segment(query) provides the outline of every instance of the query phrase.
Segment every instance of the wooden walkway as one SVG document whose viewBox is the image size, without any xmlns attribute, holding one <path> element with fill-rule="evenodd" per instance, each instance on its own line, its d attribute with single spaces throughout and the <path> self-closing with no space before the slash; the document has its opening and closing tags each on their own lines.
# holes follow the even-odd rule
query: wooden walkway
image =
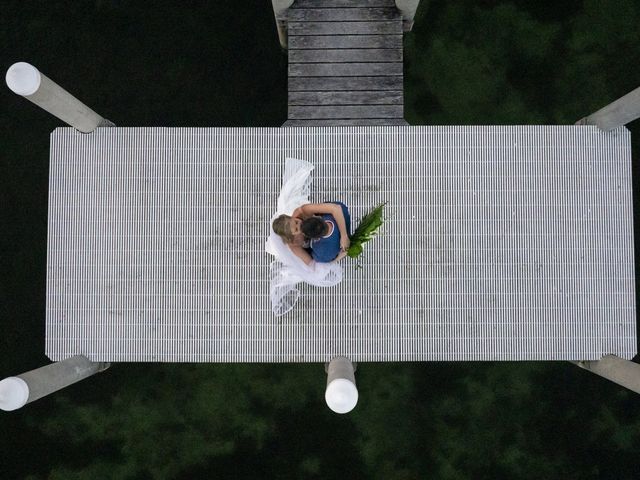
<svg viewBox="0 0 640 480">
<path fill-rule="evenodd" d="M 402 18 L 393 0 L 297 0 L 288 11 L 288 121 L 282 126 L 373 125 L 408 125 L 403 116 L 403 29 Z"/>
</svg>

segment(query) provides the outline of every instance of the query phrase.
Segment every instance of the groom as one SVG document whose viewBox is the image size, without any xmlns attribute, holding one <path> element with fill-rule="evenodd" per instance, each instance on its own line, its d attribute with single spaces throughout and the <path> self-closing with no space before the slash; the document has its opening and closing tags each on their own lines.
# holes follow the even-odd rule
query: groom
<svg viewBox="0 0 640 480">
<path fill-rule="evenodd" d="M 311 241 L 309 245 L 312 258 L 317 262 L 325 263 L 339 260 L 344 257 L 349 246 L 350 226 L 350 216 L 347 206 L 341 202 L 329 202 L 341 208 L 336 211 L 336 215 L 326 213 L 309 217 L 305 219 L 301 222 L 300 228 L 303 235 Z"/>
</svg>

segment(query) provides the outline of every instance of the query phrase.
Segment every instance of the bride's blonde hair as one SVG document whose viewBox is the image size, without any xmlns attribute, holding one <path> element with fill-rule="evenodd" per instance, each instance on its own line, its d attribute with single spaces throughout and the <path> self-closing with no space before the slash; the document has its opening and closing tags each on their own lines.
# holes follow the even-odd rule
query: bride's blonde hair
<svg viewBox="0 0 640 480">
<path fill-rule="evenodd" d="M 294 239 L 293 235 L 291 233 L 290 222 L 292 218 L 288 215 L 282 214 L 273 221 L 272 225 L 273 231 L 281 237 L 287 243 L 293 243 Z"/>
</svg>

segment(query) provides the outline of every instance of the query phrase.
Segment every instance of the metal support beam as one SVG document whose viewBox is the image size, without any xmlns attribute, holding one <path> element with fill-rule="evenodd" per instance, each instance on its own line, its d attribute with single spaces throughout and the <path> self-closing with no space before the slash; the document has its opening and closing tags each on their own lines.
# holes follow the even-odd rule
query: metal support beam
<svg viewBox="0 0 640 480">
<path fill-rule="evenodd" d="M 572 362 L 580 367 L 620 385 L 628 389 L 640 394 L 640 364 L 635 363 L 618 357 L 614 355 L 607 355 L 598 361 L 584 361 Z"/>
<path fill-rule="evenodd" d="M 609 131 L 632 122 L 640 117 L 640 86 L 626 95 L 618 99 L 594 113 L 576 122 L 577 125 L 595 125 L 605 131 Z"/>
<path fill-rule="evenodd" d="M 327 404 L 332 411 L 342 414 L 347 413 L 353 409 L 356 405 L 358 400 L 358 392 L 355 380 L 355 368 L 351 361 L 345 357 L 338 356 L 332 359 L 325 367 L 327 374 L 327 385 L 325 393 L 325 399 Z"/>
<path fill-rule="evenodd" d="M 403 17 L 403 30 L 406 32 L 411 31 L 414 23 L 415 16 L 420 0 L 395 0 L 396 7 L 401 13 Z"/>
<path fill-rule="evenodd" d="M 6 82 L 9 88 L 15 93 L 22 96 L 83 133 L 89 133 L 101 126 L 113 126 L 113 124 L 99 115 L 68 92 L 40 72 L 36 67 L 24 62 L 19 62 L 12 65 L 6 73 Z"/>
<path fill-rule="evenodd" d="M 280 44 L 283 49 L 287 49 L 288 47 L 286 13 L 288 9 L 294 2 L 294 0 L 272 0 L 272 2 L 278 35 Z"/>
<path fill-rule="evenodd" d="M 28 403 L 32 402 L 104 370 L 108 369 L 111 364 L 92 362 L 83 356 L 74 356 L 63 361 L 57 362 L 25 373 L 14 377 L 8 377 L 0 382 L 0 409 L 10 411 L 18 409 Z"/>
</svg>

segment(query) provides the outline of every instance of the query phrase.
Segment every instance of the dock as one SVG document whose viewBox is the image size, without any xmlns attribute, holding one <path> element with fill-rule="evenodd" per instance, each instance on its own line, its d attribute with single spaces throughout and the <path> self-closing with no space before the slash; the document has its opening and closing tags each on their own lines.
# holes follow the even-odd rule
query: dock
<svg viewBox="0 0 640 480">
<path fill-rule="evenodd" d="M 226 362 L 326 362 L 338 354 L 355 361 L 480 360 L 596 360 L 609 353 L 629 360 L 636 352 L 636 327 L 630 135 L 624 127 L 606 135 L 594 126 L 387 126 L 375 127 L 236 128 L 100 128 L 86 136 L 70 128 L 57 128 L 51 136 L 47 279 L 46 354 L 55 361 L 82 354 L 93 361 Z M 311 201 L 341 200 L 348 204 L 355 221 L 376 203 L 387 202 L 387 220 L 381 235 L 368 244 L 360 264 L 347 259 L 343 283 L 327 289 L 305 286 L 295 310 L 282 317 L 273 317 L 268 292 L 270 255 L 264 249 L 287 155 L 303 159 L 314 165 Z"/>
</svg>

